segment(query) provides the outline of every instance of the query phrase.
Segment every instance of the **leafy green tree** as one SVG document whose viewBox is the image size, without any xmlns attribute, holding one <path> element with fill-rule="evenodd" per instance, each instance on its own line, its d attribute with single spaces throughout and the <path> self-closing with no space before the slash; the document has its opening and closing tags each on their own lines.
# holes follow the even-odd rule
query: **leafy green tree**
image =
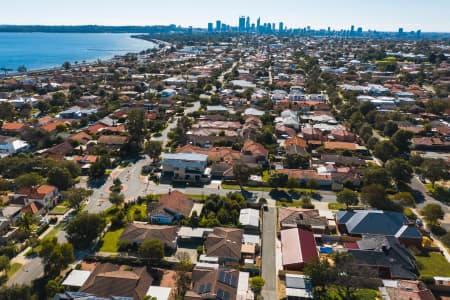
<svg viewBox="0 0 450 300">
<path fill-rule="evenodd" d="M 391 137 L 398 129 L 398 125 L 396 123 L 392 121 L 388 121 L 385 125 L 383 132 L 385 136 Z"/>
<path fill-rule="evenodd" d="M 316 259 L 309 261 L 304 269 L 304 273 L 309 277 L 314 290 L 315 297 L 318 299 L 324 299 L 323 297 L 326 295 L 328 287 L 334 282 L 336 274 L 333 268 L 325 257 L 320 259 Z"/>
<path fill-rule="evenodd" d="M 16 225 L 22 230 L 27 233 L 30 233 L 31 231 L 32 226 L 38 223 L 38 221 L 36 217 L 33 214 L 29 213 L 24 213 L 26 214 L 22 214 L 16 221 Z"/>
<path fill-rule="evenodd" d="M 134 142 L 139 147 L 137 148 L 141 149 L 146 133 L 145 115 L 143 110 L 133 109 L 129 112 L 126 125 L 127 130 L 130 135 L 130 142 Z"/>
<path fill-rule="evenodd" d="M 42 259 L 44 264 L 44 270 L 46 275 L 50 277 L 58 276 L 60 272 L 68 266 L 74 259 L 74 255 L 73 248 L 72 244 L 68 243 L 58 244 L 56 236 L 51 238 L 47 237 L 42 240 L 39 255 Z"/>
<path fill-rule="evenodd" d="M 125 199 L 124 195 L 122 193 L 112 192 L 111 192 L 109 196 L 109 201 L 113 204 L 117 206 L 119 206 L 123 204 Z"/>
<path fill-rule="evenodd" d="M 373 184 L 363 187 L 361 194 L 361 198 L 362 202 L 371 206 L 372 207 L 379 209 L 385 209 L 389 207 L 386 194 L 385 189 L 382 185 Z"/>
<path fill-rule="evenodd" d="M 433 188 L 436 181 L 443 179 L 447 176 L 448 172 L 448 167 L 446 167 L 446 162 L 442 159 L 426 159 L 422 165 L 422 169 L 424 173 L 424 176 L 431 181 Z"/>
<path fill-rule="evenodd" d="M 390 196 L 390 198 L 391 200 L 395 202 L 393 203 L 398 203 L 399 205 L 404 207 L 405 206 L 414 207 L 416 202 L 414 196 L 409 192 L 400 192 Z"/>
<path fill-rule="evenodd" d="M 345 204 L 347 209 L 351 205 L 357 205 L 359 201 L 358 199 L 358 195 L 356 192 L 346 188 L 343 189 L 343 190 L 337 193 L 337 202 L 344 204 Z"/>
<path fill-rule="evenodd" d="M 251 169 L 245 164 L 241 162 L 238 162 L 233 165 L 233 172 L 237 182 L 239 185 L 241 190 L 242 190 L 244 185 L 246 185 L 248 181 L 251 174 Z"/>
<path fill-rule="evenodd" d="M 250 279 L 250 286 L 253 292 L 254 291 L 256 293 L 260 293 L 262 289 L 265 284 L 265 279 L 259 276 L 255 276 Z"/>
<path fill-rule="evenodd" d="M 392 143 L 399 149 L 399 151 L 404 153 L 409 152 L 411 143 L 411 140 L 413 136 L 412 132 L 400 129 L 395 132 L 395 133 L 391 138 Z"/>
<path fill-rule="evenodd" d="M 105 227 L 105 220 L 102 216 L 94 214 L 82 213 L 72 220 L 68 224 L 66 228 L 67 236 L 68 240 L 77 248 L 82 249 L 89 247 L 92 243 L 99 235 Z"/>
<path fill-rule="evenodd" d="M 385 167 L 388 171 L 393 179 L 395 180 L 397 184 L 402 183 L 409 183 L 411 180 L 413 175 L 413 171 L 411 166 L 406 160 L 399 158 L 395 158 L 391 160 L 390 160 L 386 163 Z"/>
<path fill-rule="evenodd" d="M 149 156 L 151 158 L 154 160 L 158 160 L 162 152 L 162 143 L 158 141 L 150 141 L 146 143 L 145 151 Z"/>
<path fill-rule="evenodd" d="M 55 186 L 60 190 L 66 190 L 72 186 L 73 184 L 71 173 L 65 168 L 63 167 L 54 167 L 48 172 L 48 176 L 47 181 L 50 185 L 54 185 Z"/>
<path fill-rule="evenodd" d="M 385 140 L 385 141 L 378 142 L 374 147 L 373 151 L 375 156 L 381 160 L 381 161 L 385 162 L 390 159 L 396 156 L 398 152 L 398 148 L 390 141 L 389 140 Z"/>
<path fill-rule="evenodd" d="M 71 66 L 70 62 L 66 61 L 65 61 L 62 66 L 65 70 L 69 70 Z"/>
<path fill-rule="evenodd" d="M 269 179 L 268 182 L 269 183 L 271 187 L 283 187 L 287 186 L 289 179 L 288 175 L 283 173 L 277 173 L 279 172 L 272 174 Z"/>
<path fill-rule="evenodd" d="M 309 159 L 308 157 L 297 154 L 287 154 L 286 157 L 285 163 L 287 168 L 292 169 L 304 168 L 308 168 L 309 166 Z"/>
<path fill-rule="evenodd" d="M 312 178 L 308 180 L 307 183 L 306 182 L 308 188 L 312 190 L 318 189 L 320 186 L 319 182 L 316 179 Z"/>
<path fill-rule="evenodd" d="M 87 190 L 83 188 L 70 188 L 69 190 L 62 192 L 63 199 L 68 202 L 68 203 L 70 207 L 76 209 L 74 210 L 79 210 L 83 201 L 88 197 L 92 195 L 93 190 Z"/>
<path fill-rule="evenodd" d="M 391 186 L 391 178 L 389 173 L 385 168 L 377 167 L 371 167 L 364 170 L 363 175 L 363 183 L 365 186 L 373 184 L 378 184 L 387 187 Z"/>
<path fill-rule="evenodd" d="M 2 120 L 9 121 L 13 121 L 16 114 L 15 108 L 14 107 L 11 103 L 7 102 L 1 102 L 0 105 L 0 119 Z"/>
<path fill-rule="evenodd" d="M 91 166 L 89 172 L 91 180 L 92 179 L 97 179 L 102 178 L 105 174 L 106 170 L 110 165 L 111 164 L 109 158 L 105 156 L 101 156 L 97 158 L 97 159 Z"/>
<path fill-rule="evenodd" d="M 63 288 L 61 279 L 52 279 L 54 280 L 49 280 L 45 286 L 46 296 L 50 298 L 53 298 L 55 295 L 64 291 L 64 286 Z"/>
<path fill-rule="evenodd" d="M 30 173 L 26 173 L 21 175 L 14 179 L 14 183 L 16 188 L 20 189 L 21 188 L 29 188 L 35 186 L 41 185 L 41 184 L 45 183 L 45 178 L 38 174 L 39 173 L 32 172 Z"/>
<path fill-rule="evenodd" d="M 164 249 L 164 245 L 161 241 L 154 239 L 148 239 L 150 240 L 146 240 L 139 246 L 138 253 L 140 257 L 153 261 L 158 261 L 162 259 L 164 257 L 165 253 Z"/>
<path fill-rule="evenodd" d="M 421 213 L 424 217 L 425 220 L 431 225 L 438 225 L 438 220 L 443 219 L 445 214 L 442 208 L 439 204 L 430 203 L 425 205 L 421 211 Z"/>
</svg>

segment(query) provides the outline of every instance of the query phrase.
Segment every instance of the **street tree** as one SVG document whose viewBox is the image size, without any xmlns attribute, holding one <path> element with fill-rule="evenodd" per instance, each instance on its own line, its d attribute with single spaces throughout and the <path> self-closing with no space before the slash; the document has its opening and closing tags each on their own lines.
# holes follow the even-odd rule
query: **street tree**
<svg viewBox="0 0 450 300">
<path fill-rule="evenodd" d="M 375 156 L 380 159 L 383 163 L 397 155 L 398 149 L 391 141 L 387 140 L 383 141 L 381 141 L 376 144 L 375 145 L 373 151 Z"/>
<path fill-rule="evenodd" d="M 16 225 L 23 231 L 30 234 L 32 226 L 37 224 L 38 222 L 37 218 L 32 214 L 30 213 L 24 213 L 26 214 L 22 214 L 16 221 Z"/>
<path fill-rule="evenodd" d="M 105 220 L 102 216 L 95 214 L 81 213 L 75 218 L 69 222 L 66 228 L 67 236 L 68 240 L 78 249 L 84 249 L 90 246 L 94 240 L 98 237 L 105 227 Z"/>
<path fill-rule="evenodd" d="M 262 289 L 265 284 L 265 279 L 259 276 L 255 276 L 250 279 L 250 286 L 253 292 L 254 291 L 256 293 L 260 293 Z"/>
<path fill-rule="evenodd" d="M 425 205 L 421 211 L 421 213 L 424 217 L 425 220 L 431 225 L 438 225 L 438 220 L 442 220 L 444 216 L 444 212 L 440 204 L 430 203 Z"/>
<path fill-rule="evenodd" d="M 424 176 L 431 181 L 433 188 L 436 181 L 443 179 L 447 176 L 448 172 L 448 168 L 444 160 L 442 159 L 427 159 L 423 162 L 422 167 L 422 169 L 424 173 Z"/>
<path fill-rule="evenodd" d="M 99 156 L 96 160 L 91 166 L 89 170 L 89 174 L 91 179 L 97 179 L 102 178 L 105 174 L 107 168 L 110 167 L 111 163 L 108 157 L 104 156 Z"/>
<path fill-rule="evenodd" d="M 234 164 L 233 168 L 233 172 L 237 182 L 239 184 L 241 191 L 243 188 L 243 186 L 247 184 L 249 178 L 251 173 L 251 169 L 245 164 L 241 162 L 238 162 Z"/>
<path fill-rule="evenodd" d="M 87 190 L 83 188 L 71 188 L 66 191 L 62 192 L 63 199 L 68 202 L 69 206 L 70 207 L 76 210 L 79 210 L 83 201 L 87 198 L 92 195 L 93 191 L 91 190 Z"/>
<path fill-rule="evenodd" d="M 406 184 L 410 182 L 412 178 L 413 174 L 413 171 L 411 166 L 406 160 L 399 158 L 395 158 L 388 161 L 385 166 L 386 169 L 397 184 L 403 183 Z"/>
<path fill-rule="evenodd" d="M 411 138 L 413 137 L 413 133 L 405 130 L 400 129 L 395 132 L 395 133 L 391 138 L 392 143 L 398 148 L 400 152 L 405 153 L 409 152 L 409 148 L 411 144 Z"/>
<path fill-rule="evenodd" d="M 363 187 L 361 194 L 361 198 L 362 202 L 371 206 L 372 207 L 379 209 L 385 209 L 389 207 L 385 189 L 382 185 L 373 184 Z"/>
<path fill-rule="evenodd" d="M 8 256 L 4 255 L 0 256 L 0 272 L 5 271 L 7 271 L 9 268 L 10 264 L 10 260 Z"/>
<path fill-rule="evenodd" d="M 148 154 L 150 158 L 154 160 L 158 160 L 162 152 L 162 143 L 158 141 L 149 141 L 146 143 L 145 150 L 146 154 Z"/>
<path fill-rule="evenodd" d="M 355 191 L 345 188 L 343 190 L 337 193 L 337 202 L 344 204 L 345 203 L 347 210 L 350 205 L 357 205 L 359 201 L 358 199 L 358 195 Z"/>
<path fill-rule="evenodd" d="M 320 259 L 316 259 L 309 261 L 304 269 L 304 273 L 309 277 L 314 290 L 315 297 L 318 299 L 324 299 L 323 297 L 326 295 L 328 287 L 330 286 L 335 279 L 334 271 L 327 258 L 322 258 Z"/>
<path fill-rule="evenodd" d="M 145 240 L 139 247 L 138 252 L 139 256 L 145 259 L 147 259 L 151 261 L 157 261 L 161 260 L 164 256 L 165 254 L 164 249 L 164 245 L 161 241 L 154 239 L 148 239 L 150 240 Z"/>
<path fill-rule="evenodd" d="M 398 129 L 398 125 L 394 122 L 390 120 L 389 121 L 385 123 L 385 124 L 383 132 L 385 136 L 391 137 Z"/>
<path fill-rule="evenodd" d="M 121 206 L 124 203 L 125 197 L 122 193 L 115 192 L 111 192 L 109 196 L 109 201 L 113 204 L 117 206 Z"/>
<path fill-rule="evenodd" d="M 128 117 L 126 125 L 128 131 L 130 135 L 130 142 L 135 143 L 138 147 L 139 151 L 142 147 L 142 146 L 146 133 L 145 115 L 143 110 L 133 109 L 128 113 Z"/>
<path fill-rule="evenodd" d="M 44 271 L 47 276 L 52 277 L 58 276 L 60 272 L 68 266 L 74 259 L 74 255 L 73 248 L 72 244 L 68 243 L 58 244 L 56 237 L 47 237 L 42 240 L 40 244 L 39 256 L 42 258 L 44 265 Z"/>
<path fill-rule="evenodd" d="M 372 167 L 364 170 L 363 175 L 363 183 L 365 186 L 373 184 L 378 184 L 386 187 L 390 187 L 391 185 L 391 178 L 389 173 L 385 168 L 377 167 Z"/>
<path fill-rule="evenodd" d="M 405 206 L 414 207 L 416 202 L 414 196 L 409 192 L 400 192 L 390 196 L 390 198 L 391 200 L 399 205 L 403 207 Z"/>
</svg>

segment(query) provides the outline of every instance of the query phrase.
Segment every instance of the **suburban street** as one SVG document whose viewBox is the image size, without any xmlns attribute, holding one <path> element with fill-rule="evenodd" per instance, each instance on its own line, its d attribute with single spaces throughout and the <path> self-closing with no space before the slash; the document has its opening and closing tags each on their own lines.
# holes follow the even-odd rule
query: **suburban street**
<svg viewBox="0 0 450 300">
<path fill-rule="evenodd" d="M 29 258 L 24 257 L 23 260 L 24 266 L 15 273 L 13 277 L 8 280 L 7 285 L 10 286 L 14 285 L 31 284 L 34 279 L 38 278 L 44 274 L 44 268 L 41 257 L 35 256 L 35 257 Z"/>
<path fill-rule="evenodd" d="M 277 211 L 276 207 L 269 206 L 268 211 L 264 211 L 263 215 L 262 238 L 262 249 L 261 266 L 262 276 L 265 280 L 265 284 L 263 288 L 262 293 L 263 298 L 268 300 L 277 299 L 277 279 L 276 256 L 276 211 Z"/>
</svg>

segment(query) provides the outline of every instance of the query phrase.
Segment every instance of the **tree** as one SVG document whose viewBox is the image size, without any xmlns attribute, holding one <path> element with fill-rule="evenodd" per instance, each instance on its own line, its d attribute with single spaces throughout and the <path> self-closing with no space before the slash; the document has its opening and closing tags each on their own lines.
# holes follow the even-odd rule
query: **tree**
<svg viewBox="0 0 450 300">
<path fill-rule="evenodd" d="M 17 68 L 17 72 L 19 73 L 23 73 L 27 72 L 27 67 L 26 69 L 25 65 L 21 65 Z"/>
<path fill-rule="evenodd" d="M 7 102 L 1 102 L 0 105 L 0 119 L 8 121 L 12 121 L 14 118 L 16 113 L 15 110 L 14 106 L 11 103 Z"/>
<path fill-rule="evenodd" d="M 146 134 L 146 128 L 144 111 L 142 110 L 132 109 L 129 113 L 126 125 L 128 133 L 130 134 L 130 142 L 135 142 L 138 147 L 139 151 L 141 149 L 144 138 Z"/>
<path fill-rule="evenodd" d="M 73 248 L 72 244 L 68 243 L 58 244 L 56 237 L 47 237 L 42 240 L 40 244 L 39 256 L 42 258 L 44 265 L 44 270 L 46 275 L 50 277 L 58 276 L 60 272 L 68 266 L 74 259 L 74 255 Z"/>
<path fill-rule="evenodd" d="M 314 190 L 319 188 L 320 186 L 319 182 L 315 179 L 314 178 L 310 178 L 307 182 L 306 184 L 309 189 Z"/>
<path fill-rule="evenodd" d="M 60 190 L 66 190 L 73 185 L 71 173 L 64 167 L 54 167 L 48 172 L 47 177 L 48 175 L 47 181 L 50 185 L 54 185 L 55 186 Z"/>
<path fill-rule="evenodd" d="M 358 198 L 358 194 L 350 189 L 344 188 L 343 190 L 337 193 L 337 202 L 344 204 L 345 204 L 347 209 L 351 205 L 357 205 L 359 201 Z"/>
<path fill-rule="evenodd" d="M 164 245 L 161 241 L 154 239 L 148 239 L 150 240 L 146 240 L 139 246 L 138 253 L 140 257 L 153 261 L 158 261 L 162 259 L 165 255 L 164 249 Z"/>
<path fill-rule="evenodd" d="M 70 62 L 66 61 L 65 61 L 62 66 L 65 70 L 69 70 L 71 66 Z"/>
<path fill-rule="evenodd" d="M 18 189 L 23 188 L 29 188 L 35 186 L 41 185 L 45 182 L 45 178 L 38 174 L 34 172 L 30 172 L 32 173 L 26 173 L 19 176 L 14 179 L 14 183 L 16 188 Z"/>
<path fill-rule="evenodd" d="M 46 296 L 50 298 L 53 298 L 55 295 L 64 291 L 64 288 L 61 283 L 62 283 L 61 279 L 56 279 L 52 280 L 49 280 L 45 286 Z"/>
<path fill-rule="evenodd" d="M 414 196 L 409 192 L 400 192 L 390 196 L 390 199 L 401 206 L 405 206 L 414 207 L 416 202 Z"/>
<path fill-rule="evenodd" d="M 151 158 L 154 160 L 158 160 L 162 152 L 162 143 L 158 141 L 150 141 L 146 143 L 145 151 L 149 156 Z"/>
<path fill-rule="evenodd" d="M 377 167 L 372 167 L 365 170 L 364 169 L 363 178 L 363 183 L 365 186 L 373 184 L 378 184 L 382 186 L 388 187 L 391 186 L 391 178 L 389 173 L 385 168 Z"/>
<path fill-rule="evenodd" d="M 443 219 L 444 215 L 444 212 L 440 204 L 428 203 L 430 204 L 425 205 L 421 211 L 421 213 L 424 217 L 425 220 L 431 225 L 438 225 L 438 220 Z"/>
<path fill-rule="evenodd" d="M 91 195 L 92 195 L 93 191 L 91 190 L 87 190 L 83 188 L 70 188 L 69 190 L 62 192 L 63 199 L 68 202 L 69 206 L 70 207 L 76 209 L 74 210 L 79 210 L 81 206 L 81 204 L 85 199 Z"/>
<path fill-rule="evenodd" d="M 111 192 L 109 196 L 109 201 L 113 204 L 117 206 L 119 206 L 123 204 L 125 199 L 124 195 L 122 193 L 112 192 Z"/>
<path fill-rule="evenodd" d="M 284 187 L 287 186 L 289 179 L 288 175 L 286 174 L 277 172 L 270 176 L 270 177 L 268 181 L 269 185 L 276 188 L 280 187 Z M 298 180 L 297 181 L 298 183 Z"/>
<path fill-rule="evenodd" d="M 287 154 L 286 157 L 285 163 L 287 168 L 292 169 L 304 168 L 308 168 L 309 166 L 309 158 L 305 156 L 303 156 L 299 154 Z"/>
<path fill-rule="evenodd" d="M 386 163 L 385 167 L 388 171 L 393 179 L 395 180 L 397 184 L 402 183 L 409 183 L 411 180 L 413 175 L 413 171 L 411 166 L 406 160 L 399 158 L 395 158 L 391 160 L 390 160 Z"/>
<path fill-rule="evenodd" d="M 237 182 L 239 184 L 241 191 L 243 188 L 243 186 L 247 184 L 249 178 L 251 173 L 251 169 L 245 164 L 241 162 L 236 162 L 233 167 L 233 172 Z"/>
<path fill-rule="evenodd" d="M 304 269 L 304 273 L 309 277 L 314 290 L 314 293 L 317 299 L 322 299 L 326 293 L 327 289 L 334 280 L 335 276 L 334 271 L 327 258 L 322 258 L 320 259 L 316 259 L 309 261 Z"/>
<path fill-rule="evenodd" d="M 422 165 L 422 167 L 425 177 L 429 179 L 431 181 L 433 188 L 435 183 L 435 182 L 441 179 L 445 178 L 448 172 L 448 167 L 446 167 L 446 162 L 442 159 L 426 159 Z"/>
<path fill-rule="evenodd" d="M 400 129 L 395 132 L 395 133 L 391 138 L 392 143 L 398 148 L 400 152 L 405 153 L 409 152 L 409 148 L 411 143 L 411 138 L 413 137 L 413 133 L 412 132 Z"/>
<path fill-rule="evenodd" d="M 385 141 L 378 142 L 374 147 L 373 151 L 375 156 L 384 162 L 396 156 L 396 155 L 398 151 L 397 147 L 390 141 L 389 140 L 385 140 Z"/>
<path fill-rule="evenodd" d="M 26 214 L 22 214 L 16 221 L 16 225 L 22 230 L 27 233 L 28 233 L 31 231 L 31 227 L 39 222 L 38 221 L 37 219 L 33 214 L 29 213 L 24 213 Z"/>
<path fill-rule="evenodd" d="M 387 198 L 385 190 L 383 186 L 375 184 L 374 184 L 367 186 L 363 187 L 361 194 L 361 198 L 362 202 L 371 206 L 372 207 L 379 209 L 385 209 L 389 207 Z"/>
<path fill-rule="evenodd" d="M 394 122 L 390 120 L 385 125 L 383 132 L 385 136 L 391 137 L 398 129 L 398 125 Z"/>
<path fill-rule="evenodd" d="M 90 246 L 93 241 L 98 237 L 105 227 L 105 220 L 102 216 L 94 214 L 82 213 L 68 223 L 66 230 L 68 239 L 76 248 L 80 249 L 84 249 Z"/>
<path fill-rule="evenodd" d="M 97 179 L 101 178 L 105 175 L 106 169 L 110 166 L 110 162 L 109 158 L 104 156 L 100 156 L 91 166 L 89 172 L 91 180 L 92 179 Z"/>
<path fill-rule="evenodd" d="M 250 286 L 252 290 L 256 293 L 260 293 L 260 292 L 265 284 L 265 279 L 259 276 L 255 276 L 250 279 Z"/>
<path fill-rule="evenodd" d="M 4 255 L 0 256 L 0 272 L 3 271 L 7 271 L 9 268 L 10 264 L 10 260 L 8 256 Z"/>
</svg>

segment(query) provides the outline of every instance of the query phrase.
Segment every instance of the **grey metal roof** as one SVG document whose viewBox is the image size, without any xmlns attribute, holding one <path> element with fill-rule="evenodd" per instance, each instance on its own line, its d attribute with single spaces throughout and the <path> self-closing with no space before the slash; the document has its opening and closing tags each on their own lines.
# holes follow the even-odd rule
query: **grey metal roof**
<svg viewBox="0 0 450 300">
<path fill-rule="evenodd" d="M 163 153 L 163 160 L 166 159 L 182 160 L 195 161 L 207 161 L 208 156 L 204 154 L 190 153 Z"/>
</svg>

